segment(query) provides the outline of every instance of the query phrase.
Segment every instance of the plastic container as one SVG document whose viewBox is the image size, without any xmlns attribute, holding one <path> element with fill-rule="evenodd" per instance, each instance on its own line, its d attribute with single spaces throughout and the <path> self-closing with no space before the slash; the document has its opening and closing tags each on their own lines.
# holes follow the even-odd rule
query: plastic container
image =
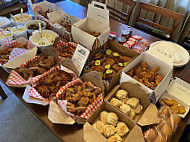
<svg viewBox="0 0 190 142">
<path fill-rule="evenodd" d="M 0 28 L 4 28 L 10 26 L 12 22 L 10 22 L 12 21 L 7 18 L 5 17 L 0 17 Z"/>
<path fill-rule="evenodd" d="M 20 26 L 17 26 L 17 28 L 16 27 L 11 28 L 11 31 L 13 35 L 15 38 L 18 38 L 18 37 L 25 37 L 27 39 L 27 30 L 26 27 L 21 25 Z M 17 29 L 18 28 L 18 29 Z"/>
<path fill-rule="evenodd" d="M 23 25 L 24 26 L 26 22 L 32 20 L 32 16 L 28 14 L 24 13 L 23 13 L 22 17 L 21 14 L 18 14 L 14 15 L 14 20 L 17 26 L 18 25 Z"/>
<path fill-rule="evenodd" d="M 29 42 L 30 40 L 32 44 L 38 47 L 46 47 L 50 45 L 54 45 L 53 44 L 55 40 L 58 36 L 58 34 L 50 30 L 42 30 L 42 38 L 40 32 L 38 31 L 37 33 L 37 31 L 31 36 L 30 37 Z"/>
<path fill-rule="evenodd" d="M 26 27 L 29 34 L 31 34 L 35 31 L 39 29 L 37 28 L 35 28 L 36 25 L 37 27 L 39 22 L 40 22 L 42 26 L 42 30 L 44 30 L 46 27 L 46 23 L 44 21 L 40 20 L 32 20 L 27 22 L 26 21 L 25 27 Z M 31 27 L 32 26 L 34 27 Z"/>
<path fill-rule="evenodd" d="M 2 33 L 0 33 L 0 46 L 2 46 L 6 38 L 9 38 L 12 39 L 13 37 L 12 33 L 8 31 L 3 31 L 3 34 Z M 5 34 L 3 35 L 3 34 Z M 4 36 L 4 35 L 6 35 Z M 5 36 L 7 36 L 5 37 Z"/>
</svg>

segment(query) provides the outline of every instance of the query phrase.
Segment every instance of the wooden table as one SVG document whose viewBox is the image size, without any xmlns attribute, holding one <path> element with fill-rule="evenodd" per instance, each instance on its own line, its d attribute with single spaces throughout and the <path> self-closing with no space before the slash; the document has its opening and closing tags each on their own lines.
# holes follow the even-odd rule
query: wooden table
<svg viewBox="0 0 190 142">
<path fill-rule="evenodd" d="M 48 127 L 61 141 L 68 142 L 82 142 L 83 140 L 83 134 L 82 125 L 76 125 L 76 124 L 72 126 L 68 125 L 60 125 L 51 123 L 48 118 L 48 106 L 42 106 L 33 104 L 29 104 L 25 102 L 22 98 L 23 92 L 24 92 L 24 88 L 10 88 L 13 92 L 30 110 Z M 83 7 L 73 2 L 69 1 L 62 1 L 64 2 L 59 2 L 55 4 L 60 7 L 66 12 L 71 15 L 81 18 L 84 18 L 86 15 L 86 8 Z M 174 69 L 174 76 L 176 76 L 184 80 L 189 83 L 190 83 L 190 75 L 189 77 L 188 73 L 190 70 L 190 63 L 188 63 L 185 67 L 177 68 L 179 69 Z M 182 121 L 182 123 L 177 130 L 173 137 L 173 142 L 175 142 L 179 141 L 181 135 L 182 135 L 184 128 L 185 128 L 189 118 L 190 118 L 190 113 L 188 113 L 188 114 Z M 127 26 L 120 23 L 114 20 L 110 19 L 110 21 L 111 31 L 115 32 L 119 35 L 121 34 L 121 30 L 125 29 Z M 159 39 L 138 30 L 134 29 L 133 35 L 134 34 L 136 34 L 142 36 L 142 37 L 152 41 L 158 41 Z M 6 81 L 8 76 L 8 72 L 1 68 L 0 69 L 0 77 L 3 81 L 4 82 Z"/>
</svg>

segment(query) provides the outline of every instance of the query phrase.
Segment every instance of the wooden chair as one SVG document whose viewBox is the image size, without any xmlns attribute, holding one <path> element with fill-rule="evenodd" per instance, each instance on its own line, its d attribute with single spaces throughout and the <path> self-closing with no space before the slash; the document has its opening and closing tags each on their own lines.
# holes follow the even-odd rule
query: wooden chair
<svg viewBox="0 0 190 142">
<path fill-rule="evenodd" d="M 183 20 L 184 16 L 182 14 L 178 13 L 175 12 L 168 9 L 167 9 L 160 7 L 145 3 L 141 2 L 139 2 L 137 13 L 136 22 L 134 27 L 138 29 L 142 30 L 152 35 L 160 38 L 166 40 L 171 40 L 173 36 L 176 29 Z M 155 21 L 150 21 L 146 19 L 140 17 L 140 16 L 142 9 L 148 12 L 154 13 L 158 15 L 164 16 L 174 20 L 174 23 L 172 28 L 171 29 L 167 27 L 160 24 L 153 22 Z M 139 25 L 139 23 L 144 23 L 145 25 L 149 25 L 150 27 Z M 150 28 L 151 27 L 153 28 Z"/>
<path fill-rule="evenodd" d="M 136 3 L 137 2 L 135 2 L 131 0 L 117 0 L 117 1 L 122 3 L 130 7 L 129 8 L 129 9 L 127 13 L 121 12 L 123 11 L 118 10 L 114 7 L 112 7 L 108 5 L 107 6 L 108 10 L 109 8 L 109 13 L 110 17 L 122 23 L 127 24 L 128 24 L 129 19 L 133 9 Z M 105 3 L 105 0 L 102 0 L 103 3 Z"/>
</svg>

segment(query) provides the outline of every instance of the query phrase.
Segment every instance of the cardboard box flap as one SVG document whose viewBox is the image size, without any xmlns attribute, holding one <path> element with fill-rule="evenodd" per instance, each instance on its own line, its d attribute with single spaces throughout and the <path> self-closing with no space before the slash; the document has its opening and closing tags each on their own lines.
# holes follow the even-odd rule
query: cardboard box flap
<svg viewBox="0 0 190 142">
<path fill-rule="evenodd" d="M 66 124 L 73 125 L 75 122 L 75 120 L 73 119 L 60 108 L 62 107 L 60 107 L 53 101 L 51 102 L 50 103 L 48 114 L 48 119 L 53 123 L 62 124 Z"/>
<path fill-rule="evenodd" d="M 158 111 L 155 105 L 151 103 L 149 104 L 151 105 L 149 105 L 139 121 L 138 122 L 139 125 L 144 126 L 154 124 L 158 124 L 160 121 L 160 119 L 158 115 Z"/>
<path fill-rule="evenodd" d="M 135 125 L 135 126 L 128 135 L 126 139 L 125 138 L 124 142 L 145 142 L 141 128 L 139 126 Z"/>
<path fill-rule="evenodd" d="M 184 81 L 179 78 L 177 78 L 177 77 L 173 79 L 170 83 L 166 91 L 169 94 L 177 98 L 178 98 L 185 103 L 190 106 L 190 84 L 188 84 L 188 83 Z"/>
<path fill-rule="evenodd" d="M 99 23 L 103 23 L 105 25 L 109 26 L 109 10 L 107 9 L 105 4 L 98 2 L 92 1 L 91 4 L 89 2 L 88 8 L 87 17 L 91 19 L 97 20 Z"/>
<path fill-rule="evenodd" d="M 68 59 L 66 59 L 63 61 L 61 61 L 61 65 L 62 65 L 67 68 L 71 70 L 77 74 L 78 77 L 79 75 L 79 73 L 72 61 L 73 60 L 66 58 Z"/>
<path fill-rule="evenodd" d="M 102 95 L 104 96 L 105 93 L 104 92 L 105 90 L 103 81 L 101 75 L 96 71 L 91 71 L 91 72 L 84 74 L 81 78 L 82 81 L 90 81 L 96 86 L 101 88 L 102 90 Z"/>
<path fill-rule="evenodd" d="M 87 122 L 84 124 L 84 129 L 83 127 L 84 131 L 84 140 L 88 142 L 94 142 L 95 140 L 101 142 L 108 142 L 107 138 L 106 140 L 105 138 L 101 133 L 96 130 Z"/>
</svg>

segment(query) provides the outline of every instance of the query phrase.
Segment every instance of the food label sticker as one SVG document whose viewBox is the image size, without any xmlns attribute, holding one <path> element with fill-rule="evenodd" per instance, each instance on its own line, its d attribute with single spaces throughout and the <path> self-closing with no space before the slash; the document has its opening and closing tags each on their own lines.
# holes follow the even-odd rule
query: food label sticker
<svg viewBox="0 0 190 142">
<path fill-rule="evenodd" d="M 79 73 L 79 76 L 81 72 L 88 57 L 90 53 L 90 51 L 81 45 L 79 43 L 76 49 L 72 58 L 72 60 Z"/>
</svg>

